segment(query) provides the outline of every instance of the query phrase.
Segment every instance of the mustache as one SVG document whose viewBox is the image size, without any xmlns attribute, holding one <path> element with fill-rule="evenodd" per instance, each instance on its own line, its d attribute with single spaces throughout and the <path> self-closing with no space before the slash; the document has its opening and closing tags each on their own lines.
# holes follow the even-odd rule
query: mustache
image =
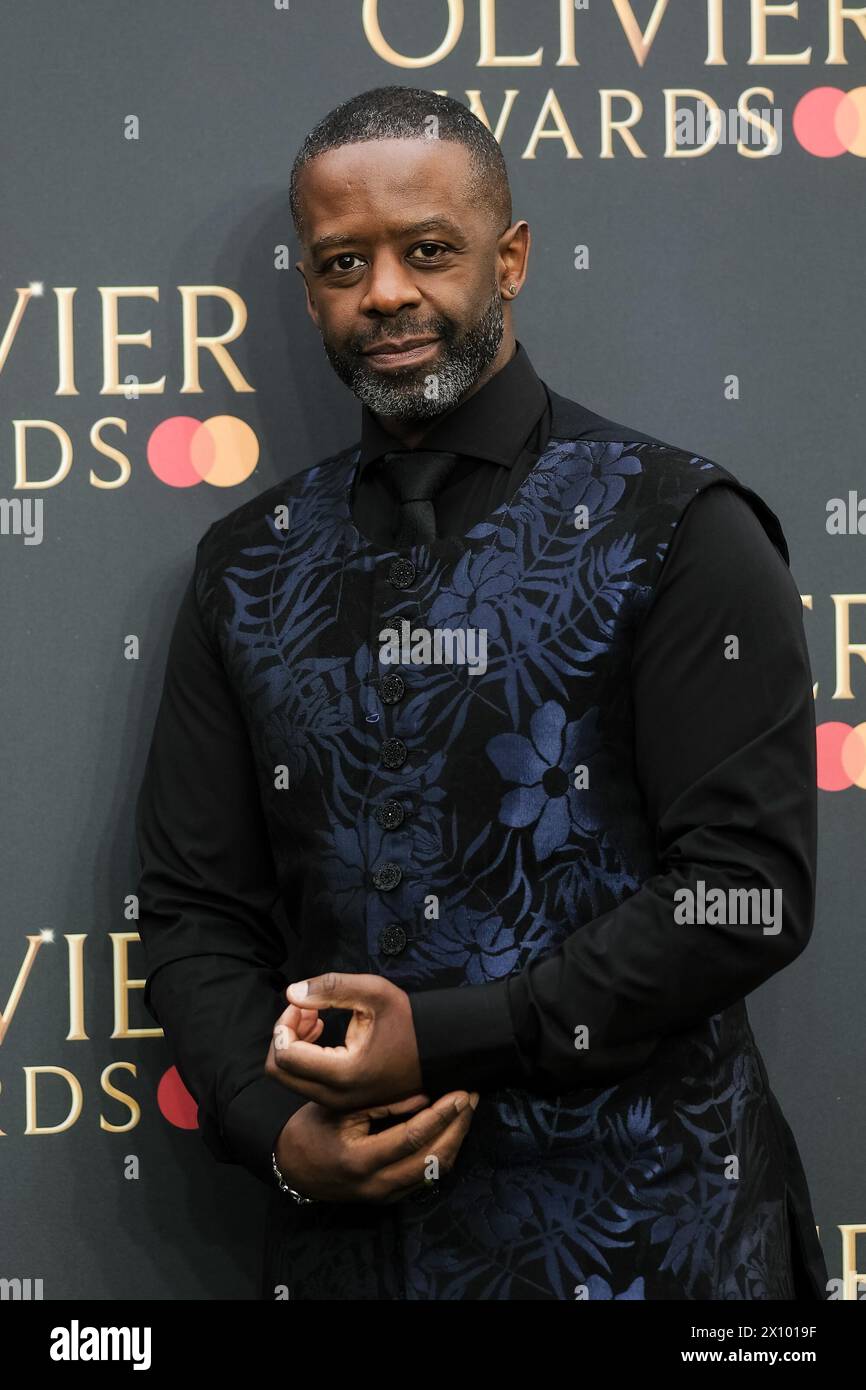
<svg viewBox="0 0 866 1390">
<path fill-rule="evenodd" d="M 348 349 L 353 353 L 360 354 L 368 351 L 378 343 L 393 340 L 416 337 L 436 336 L 447 342 L 451 339 L 451 326 L 440 323 L 433 323 L 428 325 L 408 324 L 401 326 L 397 324 L 390 324 L 374 336 L 361 340 L 354 340 Z"/>
</svg>

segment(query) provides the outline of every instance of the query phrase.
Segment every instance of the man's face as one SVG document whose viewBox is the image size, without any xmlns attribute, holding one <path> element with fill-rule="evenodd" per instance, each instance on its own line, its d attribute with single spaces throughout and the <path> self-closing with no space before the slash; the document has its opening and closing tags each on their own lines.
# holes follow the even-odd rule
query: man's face
<svg viewBox="0 0 866 1390">
<path fill-rule="evenodd" d="M 469 152 L 459 143 L 427 139 L 385 140 L 351 144 L 316 157 L 303 170 L 300 184 L 306 236 L 302 269 L 307 287 L 308 309 L 320 330 L 328 359 L 341 380 L 376 414 L 404 419 L 432 418 L 451 408 L 467 393 L 499 351 L 504 329 L 500 276 L 508 271 L 499 254 L 507 229 L 495 229 L 488 210 L 471 203 Z M 408 351 L 388 351 L 388 345 L 407 339 L 426 340 Z"/>
</svg>

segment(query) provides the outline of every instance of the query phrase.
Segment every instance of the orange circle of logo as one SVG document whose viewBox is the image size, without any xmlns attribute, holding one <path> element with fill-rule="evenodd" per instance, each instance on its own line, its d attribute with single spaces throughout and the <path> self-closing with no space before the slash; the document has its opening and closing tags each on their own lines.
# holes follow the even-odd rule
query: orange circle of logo
<svg viewBox="0 0 866 1390">
<path fill-rule="evenodd" d="M 165 484 L 178 488 L 194 486 L 203 481 L 218 487 L 233 487 L 246 480 L 255 469 L 259 456 L 258 441 L 254 432 L 245 421 L 223 414 L 201 422 L 192 417 L 180 416 L 168 418 L 155 428 L 148 441 L 146 455 L 151 471 Z"/>
<path fill-rule="evenodd" d="M 866 87 L 859 87 L 847 93 L 834 87 L 826 86 L 804 94 L 793 112 L 792 125 L 795 136 L 802 147 L 816 157 L 834 158 L 846 152 L 866 158 Z"/>
</svg>

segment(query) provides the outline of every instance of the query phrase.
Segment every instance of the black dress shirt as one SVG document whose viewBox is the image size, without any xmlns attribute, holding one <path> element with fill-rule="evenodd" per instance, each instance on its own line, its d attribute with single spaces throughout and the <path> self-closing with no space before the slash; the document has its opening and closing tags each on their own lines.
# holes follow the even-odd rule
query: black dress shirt
<svg viewBox="0 0 866 1390">
<path fill-rule="evenodd" d="M 696 1021 L 745 996 L 786 961 L 751 951 L 734 934 L 702 932 L 702 950 L 675 980 L 666 966 L 665 932 L 670 930 L 670 852 L 706 866 L 715 888 L 759 882 L 783 885 L 787 933 L 802 946 L 812 930 L 815 843 L 814 772 L 803 752 L 815 741 L 811 677 L 798 590 L 791 573 L 748 504 L 730 488 L 717 485 L 691 502 L 673 537 L 649 613 L 638 632 L 632 666 L 636 764 L 650 821 L 655 827 L 660 873 L 614 910 L 616 951 L 600 949 L 590 922 L 548 956 L 502 981 L 471 987 L 433 990 L 410 995 L 425 1090 L 432 1095 L 470 1085 L 473 1060 L 482 1055 L 489 1084 L 569 1088 L 573 1018 L 597 1018 L 596 1046 L 625 1035 L 645 1042 L 647 1057 L 686 998 Z M 207 844 L 210 882 L 191 887 L 185 903 L 165 900 L 165 911 L 188 915 L 192 937 L 207 930 L 208 909 L 248 901 L 250 924 L 273 905 L 273 869 L 241 717 L 188 585 L 170 645 L 165 686 L 137 811 L 138 833 L 147 837 L 151 865 L 194 841 Z M 243 965 L 225 952 L 171 961 L 149 978 L 144 1000 L 165 1031 L 185 1083 L 199 1102 L 204 1138 L 219 1159 L 242 1162 L 255 1176 L 270 1182 L 270 1153 L 283 1126 L 305 1099 L 262 1074 L 269 1031 L 286 1002 L 279 988 L 296 976 Z M 439 535 L 461 534 L 513 494 L 549 441 L 550 407 L 546 391 L 520 344 L 510 362 L 473 395 L 433 423 L 417 447 L 452 451 L 461 456 L 434 504 Z M 404 448 L 365 407 L 352 516 L 360 532 L 386 549 L 397 526 L 398 502 L 375 464 L 384 452 Z M 719 831 L 725 802 L 752 807 L 754 834 L 747 842 Z M 586 438 L 648 438 L 605 422 L 587 412 Z M 738 635 L 740 660 L 721 660 L 718 633 Z"/>
<path fill-rule="evenodd" d="M 521 343 L 509 362 L 474 394 L 449 413 L 433 422 L 418 445 L 418 449 L 454 452 L 460 457 L 434 500 L 438 536 L 460 535 L 506 500 L 518 489 L 546 446 L 550 428 L 550 404 L 546 390 L 536 374 Z M 362 408 L 361 456 L 352 502 L 352 519 L 364 536 L 386 548 L 393 544 L 400 505 L 377 464 L 384 453 L 407 448 L 388 431 L 367 407 Z"/>
</svg>

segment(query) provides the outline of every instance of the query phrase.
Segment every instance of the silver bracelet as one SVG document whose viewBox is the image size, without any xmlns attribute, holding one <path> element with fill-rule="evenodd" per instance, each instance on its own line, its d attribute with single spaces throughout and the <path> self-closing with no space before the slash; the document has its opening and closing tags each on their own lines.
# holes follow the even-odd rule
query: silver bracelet
<svg viewBox="0 0 866 1390">
<path fill-rule="evenodd" d="M 301 1205 L 313 1204 L 317 1199 L 305 1196 L 288 1186 L 285 1181 L 277 1165 L 275 1152 L 272 1152 L 272 1167 L 279 1189 L 293 1198 L 295 1202 Z"/>
</svg>

